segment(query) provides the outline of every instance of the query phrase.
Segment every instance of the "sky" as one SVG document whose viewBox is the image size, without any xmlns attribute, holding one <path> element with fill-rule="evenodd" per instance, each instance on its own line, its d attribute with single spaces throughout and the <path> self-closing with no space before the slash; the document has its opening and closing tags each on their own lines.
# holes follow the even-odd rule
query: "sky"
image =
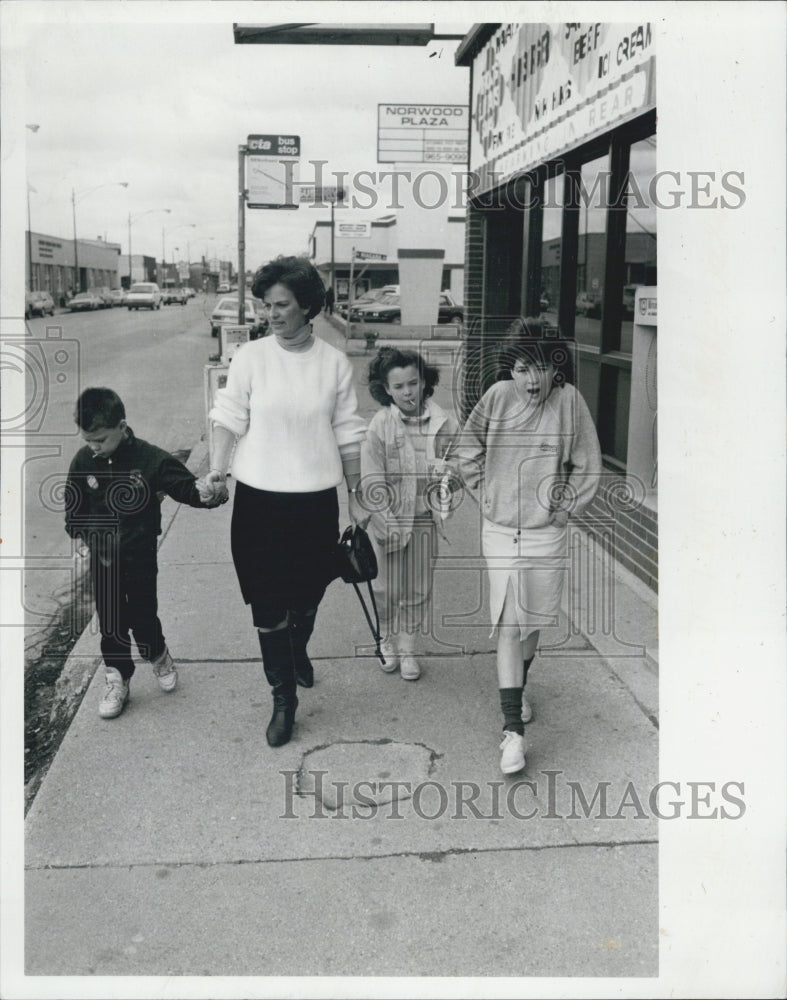
<svg viewBox="0 0 787 1000">
<path fill-rule="evenodd" d="M 24 55 L 24 124 L 39 126 L 24 133 L 32 231 L 68 238 L 73 235 L 72 190 L 76 192 L 77 235 L 81 238 L 104 238 L 128 251 L 128 217 L 132 217 L 132 252 L 171 259 L 176 246 L 179 260 L 204 254 L 236 260 L 238 216 L 238 148 L 250 134 L 291 133 L 301 136 L 300 181 L 312 179 L 311 160 L 327 160 L 325 170 L 387 169 L 376 164 L 378 102 L 468 103 L 469 69 L 454 66 L 455 41 L 438 41 L 426 47 L 294 46 L 235 45 L 232 24 L 246 14 L 253 23 L 273 15 L 269 5 L 249 11 L 230 4 L 65 3 L 25 4 Z M 303 206 L 296 211 L 246 210 L 247 266 L 253 267 L 279 252 L 303 253 L 316 220 L 329 218 L 329 210 Z M 468 22 L 438 25 L 441 32 L 462 34 L 472 25 Z M 340 209 L 336 218 L 363 218 L 362 210 Z M 384 214 L 370 209 L 366 217 Z"/>
</svg>

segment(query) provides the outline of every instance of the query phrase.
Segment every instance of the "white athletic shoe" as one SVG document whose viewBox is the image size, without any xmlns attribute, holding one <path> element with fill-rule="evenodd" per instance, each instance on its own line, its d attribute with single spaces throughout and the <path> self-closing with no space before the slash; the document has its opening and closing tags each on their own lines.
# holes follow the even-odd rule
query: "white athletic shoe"
<svg viewBox="0 0 787 1000">
<path fill-rule="evenodd" d="M 166 647 L 162 654 L 156 659 L 150 662 L 161 689 L 166 692 L 170 692 L 174 690 L 177 684 L 178 676 L 174 661 Z"/>
<path fill-rule="evenodd" d="M 381 652 L 384 658 L 384 662 L 377 661 L 384 672 L 389 673 L 395 671 L 399 665 L 399 655 L 392 640 L 389 638 L 383 641 L 380 646 Z"/>
<path fill-rule="evenodd" d="M 524 737 L 513 731 L 506 730 L 500 745 L 501 755 L 500 765 L 502 773 L 507 774 L 515 773 L 525 768 L 525 744 Z"/>
<path fill-rule="evenodd" d="M 409 681 L 416 681 L 421 675 L 421 669 L 419 664 L 414 655 L 415 637 L 415 633 L 401 631 L 398 638 L 398 643 L 400 658 L 400 670 L 402 679 Z"/>
<path fill-rule="evenodd" d="M 109 719 L 117 717 L 122 713 L 129 696 L 129 680 L 124 681 L 119 671 L 114 668 L 106 667 L 105 672 L 106 688 L 102 699 L 99 705 L 99 714 L 101 718 Z"/>
<path fill-rule="evenodd" d="M 401 663 L 400 668 L 402 680 L 415 681 L 421 676 L 421 671 L 419 663 L 411 653 L 401 655 Z"/>
</svg>

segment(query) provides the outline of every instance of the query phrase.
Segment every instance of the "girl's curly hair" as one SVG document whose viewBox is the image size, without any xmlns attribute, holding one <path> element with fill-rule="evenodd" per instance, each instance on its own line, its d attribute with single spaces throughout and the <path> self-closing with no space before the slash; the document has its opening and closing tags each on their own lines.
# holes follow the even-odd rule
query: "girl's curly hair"
<svg viewBox="0 0 787 1000">
<path fill-rule="evenodd" d="M 424 398 L 431 397 L 439 380 L 439 371 L 436 366 L 428 364 L 418 352 L 410 350 L 391 347 L 381 347 L 368 366 L 368 388 L 372 397 L 383 406 L 389 406 L 394 402 L 386 388 L 389 373 L 393 368 L 416 367 L 424 384 Z"/>
</svg>

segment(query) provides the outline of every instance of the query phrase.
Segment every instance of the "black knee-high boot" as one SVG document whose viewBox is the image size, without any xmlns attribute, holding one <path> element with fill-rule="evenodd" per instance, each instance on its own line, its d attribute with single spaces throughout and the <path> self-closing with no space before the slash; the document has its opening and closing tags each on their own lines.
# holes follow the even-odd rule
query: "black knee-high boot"
<svg viewBox="0 0 787 1000">
<path fill-rule="evenodd" d="M 270 746 L 275 747 L 281 746 L 290 741 L 298 700 L 296 694 L 296 685 L 290 641 L 289 629 L 285 627 L 274 631 L 266 632 L 258 631 L 265 675 L 272 689 L 273 703 L 273 713 L 266 731 L 266 737 Z"/>
<path fill-rule="evenodd" d="M 313 688 L 314 680 L 313 666 L 307 653 L 307 645 L 314 629 L 316 610 L 307 612 L 289 611 L 287 617 L 289 634 L 291 639 L 295 676 L 297 684 L 305 688 Z"/>
</svg>

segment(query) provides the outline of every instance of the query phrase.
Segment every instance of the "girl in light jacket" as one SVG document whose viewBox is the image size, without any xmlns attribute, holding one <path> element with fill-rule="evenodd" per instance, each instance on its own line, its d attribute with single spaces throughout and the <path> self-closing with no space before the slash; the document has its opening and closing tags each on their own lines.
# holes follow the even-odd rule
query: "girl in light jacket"
<svg viewBox="0 0 787 1000">
<path fill-rule="evenodd" d="M 458 422 L 431 399 L 439 377 L 437 367 L 427 364 L 418 352 L 386 347 L 380 349 L 368 368 L 369 392 L 382 407 L 371 420 L 361 452 L 361 504 L 371 513 L 368 529 L 378 562 L 378 575 L 373 585 L 381 621 L 383 670 L 392 673 L 398 666 L 404 680 L 417 680 L 422 672 L 414 654 L 416 632 L 425 632 L 430 611 L 438 528 L 450 511 L 452 490 L 459 486 L 447 459 L 459 432 Z"/>
<path fill-rule="evenodd" d="M 545 337 L 538 321 L 519 319 L 510 327 L 500 348 L 498 381 L 486 392 L 468 417 L 458 452 L 460 471 L 465 485 L 480 505 L 482 514 L 482 546 L 490 580 L 490 620 L 497 633 L 497 672 L 504 727 L 501 762 L 502 773 L 514 773 L 525 768 L 524 724 L 532 719 L 532 711 L 523 694 L 528 672 L 538 645 L 540 627 L 556 624 L 566 570 L 567 518 L 582 511 L 591 501 L 599 485 L 601 462 L 598 438 L 587 405 L 577 389 L 567 381 L 568 353 L 566 342 Z"/>
</svg>

